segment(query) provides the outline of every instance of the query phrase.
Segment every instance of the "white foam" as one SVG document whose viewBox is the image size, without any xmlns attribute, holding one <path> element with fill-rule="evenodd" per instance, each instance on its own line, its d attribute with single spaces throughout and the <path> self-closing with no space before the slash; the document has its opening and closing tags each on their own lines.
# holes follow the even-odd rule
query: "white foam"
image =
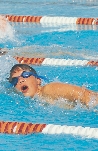
<svg viewBox="0 0 98 151">
<path fill-rule="evenodd" d="M 4 56 L 0 56 L 0 83 L 2 80 L 3 79 L 7 78 L 8 75 L 6 75 L 10 73 L 9 72 L 12 67 L 15 63 L 18 63 L 16 61 L 12 56 L 8 55 L 2 55 Z"/>
</svg>

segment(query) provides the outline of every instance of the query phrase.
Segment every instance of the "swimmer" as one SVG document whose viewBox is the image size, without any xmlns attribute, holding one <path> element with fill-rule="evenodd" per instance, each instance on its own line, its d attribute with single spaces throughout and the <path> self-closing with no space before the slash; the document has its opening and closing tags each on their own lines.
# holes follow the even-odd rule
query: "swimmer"
<svg viewBox="0 0 98 151">
<path fill-rule="evenodd" d="M 2 15 L 0 15 L 0 38 L 1 40 L 5 40 L 10 39 L 12 42 L 13 38 L 15 40 L 14 34 L 14 30 L 12 26 L 11 27 L 10 23 L 6 17 Z"/>
<path fill-rule="evenodd" d="M 0 29 L 1 31 L 5 31 L 7 24 L 7 20 L 4 16 L 0 15 Z"/>
<path fill-rule="evenodd" d="M 64 98 L 64 99 L 74 103 L 77 103 L 78 100 L 83 104 L 87 106 L 88 107 L 92 100 L 94 106 L 98 104 L 98 93 L 87 89 L 83 87 L 81 87 L 74 85 L 58 82 L 52 82 L 47 84 L 43 86 L 41 84 L 41 79 L 42 77 L 38 75 L 36 71 L 31 67 L 29 65 L 23 64 L 15 64 L 10 71 L 10 74 L 9 81 L 15 89 L 23 94 L 24 96 L 33 98 L 36 95 L 40 98 L 44 99 L 46 102 L 51 104 L 55 104 L 55 100 L 57 100 L 60 98 Z"/>
</svg>

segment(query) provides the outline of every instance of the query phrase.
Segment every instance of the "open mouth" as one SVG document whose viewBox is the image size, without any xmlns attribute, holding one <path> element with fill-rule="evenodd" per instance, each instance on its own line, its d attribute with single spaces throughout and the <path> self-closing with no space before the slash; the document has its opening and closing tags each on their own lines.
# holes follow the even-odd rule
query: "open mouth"
<svg viewBox="0 0 98 151">
<path fill-rule="evenodd" d="M 21 87 L 22 92 L 25 93 L 28 91 L 28 86 L 25 85 Z"/>
</svg>

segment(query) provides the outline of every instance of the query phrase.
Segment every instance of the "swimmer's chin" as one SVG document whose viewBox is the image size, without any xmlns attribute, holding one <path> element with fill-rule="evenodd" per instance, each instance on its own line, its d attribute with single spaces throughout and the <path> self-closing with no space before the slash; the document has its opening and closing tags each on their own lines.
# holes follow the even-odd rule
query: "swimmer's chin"
<svg viewBox="0 0 98 151">
<path fill-rule="evenodd" d="M 33 98 L 35 95 L 36 94 L 32 95 L 28 93 L 23 93 L 24 96 L 27 97 Z"/>
</svg>

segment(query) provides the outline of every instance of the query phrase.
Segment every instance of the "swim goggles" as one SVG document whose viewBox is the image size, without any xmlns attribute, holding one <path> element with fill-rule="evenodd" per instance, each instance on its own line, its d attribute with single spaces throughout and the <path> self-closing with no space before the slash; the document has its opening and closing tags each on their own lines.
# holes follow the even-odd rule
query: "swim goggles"
<svg viewBox="0 0 98 151">
<path fill-rule="evenodd" d="M 19 77 L 27 78 L 31 76 L 33 76 L 37 78 L 41 78 L 42 79 L 47 80 L 47 78 L 42 76 L 38 76 L 38 75 L 28 71 L 23 71 L 21 75 L 17 77 L 13 77 L 11 81 L 10 82 L 12 85 L 13 86 L 15 87 L 17 85 Z"/>
</svg>

